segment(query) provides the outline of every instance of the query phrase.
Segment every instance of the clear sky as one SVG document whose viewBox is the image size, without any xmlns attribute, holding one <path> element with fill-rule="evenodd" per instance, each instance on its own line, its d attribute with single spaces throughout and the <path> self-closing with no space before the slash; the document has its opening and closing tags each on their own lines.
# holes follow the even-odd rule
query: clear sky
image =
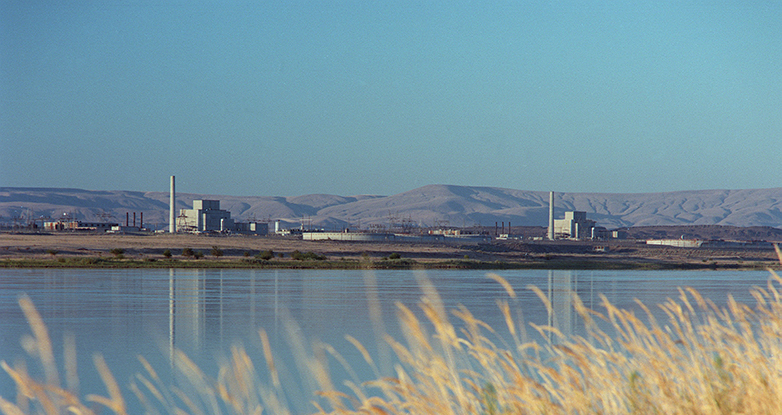
<svg viewBox="0 0 782 415">
<path fill-rule="evenodd" d="M 753 0 L 719 1 L 222 1 L 0 0 L 0 186 L 71 187 L 100 190 L 167 191 L 169 175 L 177 175 L 178 191 L 234 195 L 395 194 L 428 184 L 453 184 L 571 192 L 648 192 L 705 189 L 782 188 L 779 171 L 782 158 L 782 2 Z"/>
</svg>

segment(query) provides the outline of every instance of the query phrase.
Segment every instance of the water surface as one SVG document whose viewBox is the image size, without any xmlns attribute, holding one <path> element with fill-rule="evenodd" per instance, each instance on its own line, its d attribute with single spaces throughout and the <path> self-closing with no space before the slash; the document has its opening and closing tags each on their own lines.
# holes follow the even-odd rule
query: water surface
<svg viewBox="0 0 782 415">
<path fill-rule="evenodd" d="M 0 269 L 0 358 L 9 362 L 25 356 L 19 339 L 31 332 L 16 302 L 23 293 L 31 298 L 47 323 L 58 358 L 61 362 L 63 337 L 68 333 L 76 335 L 81 393 L 106 393 L 92 366 L 92 354 L 102 353 L 121 385 L 126 386 L 133 375 L 142 370 L 136 356 L 144 355 L 164 376 L 171 373 L 170 356 L 174 347 L 183 350 L 210 375 L 216 375 L 216 367 L 235 344 L 243 344 L 255 361 L 256 368 L 265 368 L 258 332 L 262 327 L 268 333 L 295 411 L 308 413 L 312 408 L 304 397 L 310 387 L 297 374 L 297 357 L 288 340 L 291 330 L 286 330 L 286 321 L 296 322 L 292 333 L 307 342 L 318 341 L 329 343 L 346 358 L 364 381 L 372 375 L 358 351 L 343 337 L 349 333 L 369 349 L 386 374 L 391 374 L 392 356 L 379 335 L 384 331 L 401 340 L 396 314 L 399 303 L 422 315 L 417 305 L 421 298 L 420 281 L 430 280 L 449 310 L 461 304 L 497 330 L 502 338 L 508 331 L 495 302 L 499 299 L 509 300 L 515 316 L 537 324 L 552 324 L 566 334 L 582 334 L 582 327 L 570 301 L 572 291 L 578 294 L 587 307 L 600 310 L 600 293 L 617 306 L 639 310 L 633 299 L 652 305 L 679 295 L 678 287 L 691 286 L 720 305 L 724 305 L 729 294 L 747 304 L 755 304 L 748 290 L 753 285 L 765 285 L 770 273 L 762 271 L 589 271 L 511 270 L 495 272 L 510 282 L 519 297 L 511 300 L 502 285 L 486 277 L 487 271 L 461 270 L 394 271 L 296 270 L 229 270 L 141 269 L 137 270 Z M 5 373 L 0 373 L 0 396 L 15 399 L 13 383 Z M 549 314 L 536 294 L 525 287 L 538 286 L 553 306 L 554 314 Z M 336 363 L 332 365 L 335 378 L 351 376 Z M 370 303 L 380 312 L 381 320 L 371 321 Z M 136 399 L 125 390 L 132 409 Z M 33 373 L 40 368 L 28 363 Z M 165 378 L 173 384 L 177 379 Z"/>
</svg>

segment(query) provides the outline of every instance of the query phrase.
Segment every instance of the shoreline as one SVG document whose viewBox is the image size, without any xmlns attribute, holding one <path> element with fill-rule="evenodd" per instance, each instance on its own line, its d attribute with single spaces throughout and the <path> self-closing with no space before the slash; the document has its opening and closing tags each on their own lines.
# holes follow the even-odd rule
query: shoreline
<svg viewBox="0 0 782 415">
<path fill-rule="evenodd" d="M 230 268 L 275 269 L 549 269 L 704 270 L 753 270 L 780 269 L 780 261 L 774 249 L 745 248 L 715 249 L 650 246 L 637 241 L 569 241 L 543 242 L 497 241 L 481 244 L 314 241 L 272 236 L 210 236 L 183 234 L 131 235 L 60 233 L 22 234 L 2 233 L 0 237 L 0 268 Z"/>
<path fill-rule="evenodd" d="M 716 264 L 668 263 L 659 262 L 651 263 L 557 260 L 542 262 L 490 262 L 462 260 L 435 262 L 418 262 L 410 260 L 396 260 L 363 262 L 355 261 L 307 261 L 298 263 L 274 261 L 265 262 L 239 261 L 232 260 L 224 261 L 202 260 L 157 260 L 153 261 L 102 259 L 95 261 L 83 261 L 79 259 L 53 260 L 19 259 L 0 259 L 0 268 L 64 268 L 87 269 L 281 269 L 348 270 L 365 269 L 378 270 L 387 269 L 410 270 L 443 269 L 466 269 L 489 270 L 527 269 L 578 270 L 754 270 L 781 269 L 764 265 Z"/>
</svg>

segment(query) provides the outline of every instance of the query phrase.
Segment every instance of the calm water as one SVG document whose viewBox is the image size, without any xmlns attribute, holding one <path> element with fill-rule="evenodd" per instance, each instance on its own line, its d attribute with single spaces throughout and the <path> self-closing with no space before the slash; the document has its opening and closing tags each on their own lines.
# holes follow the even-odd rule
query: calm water
<svg viewBox="0 0 782 415">
<path fill-rule="evenodd" d="M 463 304 L 477 317 L 501 332 L 506 332 L 504 319 L 497 310 L 496 299 L 509 299 L 501 285 L 486 277 L 486 271 L 322 271 L 300 270 L 108 270 L 25 269 L 21 270 L 0 270 L 0 358 L 9 362 L 25 356 L 19 340 L 30 332 L 16 301 L 23 292 L 32 298 L 48 327 L 61 362 L 63 337 L 68 333 L 76 334 L 81 394 L 106 392 L 93 368 L 92 354 L 101 352 L 120 383 L 125 387 L 133 375 L 142 369 L 135 356 L 144 355 L 171 384 L 169 358 L 172 348 L 182 349 L 210 375 L 216 375 L 216 367 L 235 343 L 244 344 L 259 370 L 265 367 L 257 331 L 263 327 L 269 334 L 294 411 L 309 412 L 312 408 L 302 396 L 310 387 L 297 376 L 296 359 L 287 339 L 286 321 L 296 321 L 295 335 L 332 344 L 351 364 L 363 381 L 371 374 L 360 355 L 343 337 L 349 333 L 365 345 L 388 374 L 392 363 L 388 349 L 378 340 L 377 331 L 382 330 L 401 340 L 395 315 L 397 301 L 416 311 L 422 294 L 418 281 L 425 277 L 433 283 L 448 308 Z M 678 295 L 677 286 L 692 286 L 721 306 L 730 294 L 745 303 L 754 304 L 748 288 L 766 284 L 770 273 L 761 271 L 571 271 L 525 270 L 496 272 L 512 284 L 519 298 L 511 301 L 512 310 L 529 322 L 555 325 L 566 334 L 578 334 L 581 327 L 569 303 L 569 292 L 577 292 L 586 306 L 599 310 L 600 293 L 621 307 L 637 309 L 634 297 L 651 306 Z M 555 314 L 550 316 L 528 285 L 540 287 L 554 304 Z M 0 395 L 14 400 L 14 386 L 4 371 L 0 375 Z M 371 323 L 368 297 L 375 298 L 382 315 L 382 328 Z M 334 362 L 331 366 L 336 378 L 350 376 Z M 136 405 L 136 399 L 125 389 L 130 406 Z M 27 361 L 31 371 L 39 370 L 32 360 Z"/>
</svg>

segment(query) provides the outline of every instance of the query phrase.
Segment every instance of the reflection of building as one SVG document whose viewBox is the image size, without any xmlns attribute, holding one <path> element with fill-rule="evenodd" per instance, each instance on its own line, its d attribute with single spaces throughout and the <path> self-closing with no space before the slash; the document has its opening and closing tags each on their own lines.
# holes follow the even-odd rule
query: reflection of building
<svg viewBox="0 0 782 415">
<path fill-rule="evenodd" d="M 554 230 L 555 238 L 572 238 L 577 239 L 590 238 L 594 237 L 593 230 L 595 227 L 595 221 L 587 219 L 586 212 L 580 211 L 566 211 L 564 219 L 554 219 Z"/>
<path fill-rule="evenodd" d="M 578 271 L 564 270 L 548 270 L 548 277 L 547 298 L 551 306 L 551 310 L 548 314 L 547 324 L 556 329 L 568 338 L 574 335 L 584 335 L 583 328 L 583 320 L 574 305 L 574 296 L 578 296 L 582 304 L 589 309 L 595 309 L 597 301 L 594 289 L 594 274 L 590 272 L 579 273 Z M 554 336 L 548 338 L 554 341 Z"/>
<path fill-rule="evenodd" d="M 552 307 L 552 313 L 549 313 L 548 320 L 548 325 L 557 328 L 560 332 L 566 336 L 571 336 L 573 333 L 575 318 L 572 304 L 573 296 L 577 289 L 577 278 L 574 279 L 571 271 L 557 271 L 549 270 L 548 274 L 548 299 Z"/>
<path fill-rule="evenodd" d="M 177 230 L 181 232 L 233 232 L 259 234 L 264 234 L 268 233 L 268 225 L 264 223 L 258 223 L 254 222 L 244 223 L 234 222 L 229 211 L 220 209 L 220 200 L 193 200 L 193 209 L 181 209 L 177 226 Z"/>
</svg>

